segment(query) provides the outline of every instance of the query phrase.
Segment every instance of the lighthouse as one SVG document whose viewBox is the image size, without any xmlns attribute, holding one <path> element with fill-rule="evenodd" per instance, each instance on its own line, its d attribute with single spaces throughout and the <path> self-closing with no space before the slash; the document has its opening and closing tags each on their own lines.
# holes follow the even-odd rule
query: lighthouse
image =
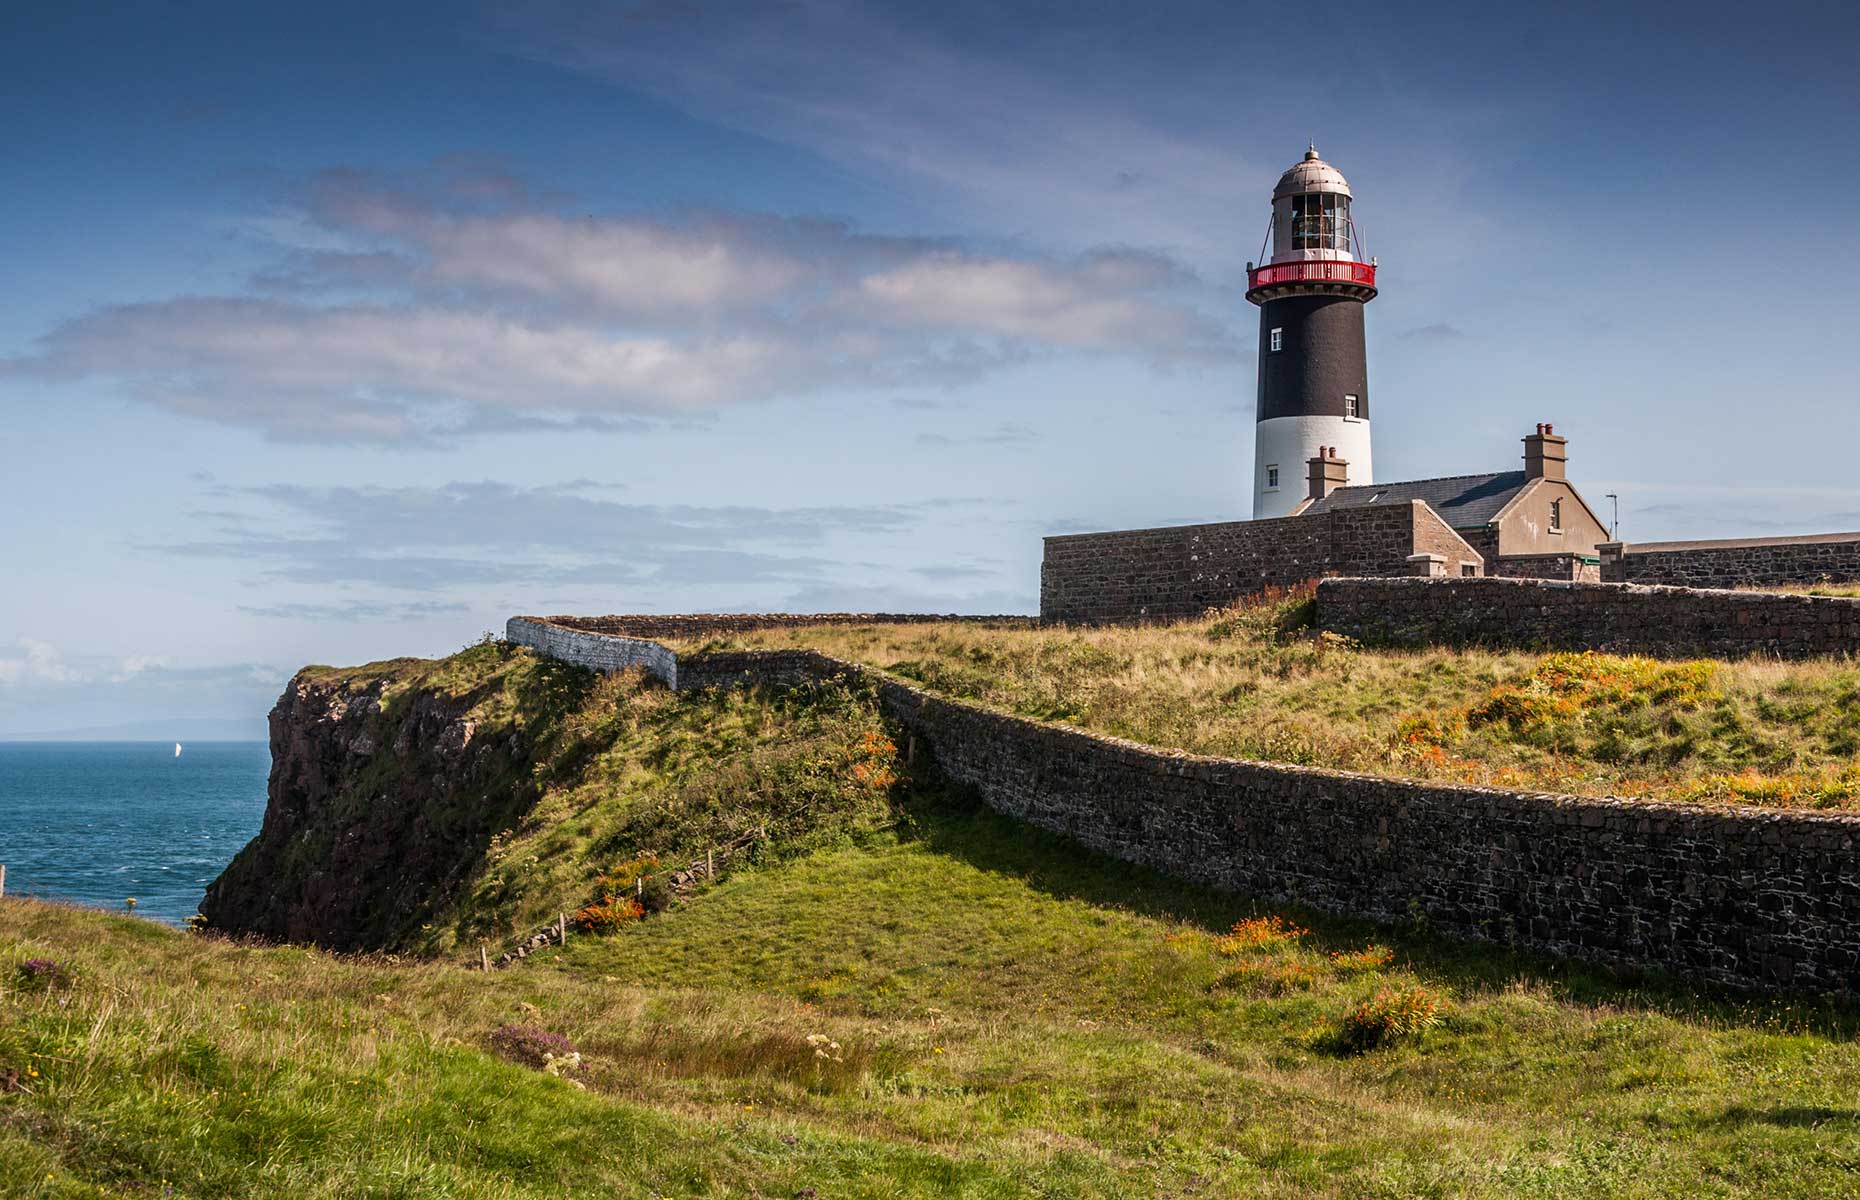
<svg viewBox="0 0 1860 1200">
<path fill-rule="evenodd" d="M 1341 460 L 1350 485 L 1372 482 L 1370 405 L 1364 331 L 1364 305 L 1377 294 L 1375 261 L 1364 257 L 1351 212 L 1352 192 L 1342 173 L 1320 158 L 1313 145 L 1300 161 L 1283 174 L 1273 192 L 1269 258 L 1259 265 L 1249 264 L 1247 299 L 1260 308 L 1253 517 L 1257 519 L 1289 515 L 1306 497 L 1306 464 L 1321 457 Z"/>
</svg>

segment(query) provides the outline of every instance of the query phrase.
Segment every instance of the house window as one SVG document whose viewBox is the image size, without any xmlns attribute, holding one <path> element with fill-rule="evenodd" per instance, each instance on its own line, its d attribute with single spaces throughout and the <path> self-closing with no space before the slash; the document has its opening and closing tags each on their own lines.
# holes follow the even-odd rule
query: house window
<svg viewBox="0 0 1860 1200">
<path fill-rule="evenodd" d="M 1268 490 L 1276 490 L 1279 486 L 1279 468 L 1275 465 L 1271 465 L 1266 468 L 1267 481 L 1266 486 Z"/>
<path fill-rule="evenodd" d="M 1346 394 L 1344 398 L 1345 408 L 1345 418 L 1350 419 L 1357 419 L 1361 417 L 1359 396 L 1352 394 Z"/>
<path fill-rule="evenodd" d="M 1563 500 L 1555 499 L 1550 502 L 1549 533 L 1562 533 L 1562 508 Z"/>
<path fill-rule="evenodd" d="M 1271 328 L 1270 335 L 1270 350 L 1273 352 L 1280 352 L 1283 348 L 1283 327 Z"/>
<path fill-rule="evenodd" d="M 1479 573 L 1479 569 L 1477 564 L 1470 562 L 1461 562 L 1461 575 L 1464 577 L 1477 577 Z"/>
</svg>

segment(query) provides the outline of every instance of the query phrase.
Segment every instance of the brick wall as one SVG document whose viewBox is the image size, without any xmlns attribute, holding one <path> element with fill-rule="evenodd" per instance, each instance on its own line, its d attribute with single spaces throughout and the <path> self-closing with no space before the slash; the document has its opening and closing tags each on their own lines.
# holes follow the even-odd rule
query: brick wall
<svg viewBox="0 0 1860 1200">
<path fill-rule="evenodd" d="M 1860 532 L 1805 536 L 1713 541 L 1632 544 L 1606 543 L 1600 549 L 1604 581 L 1720 588 L 1808 585 L 1823 582 L 1860 582 Z"/>
<path fill-rule="evenodd" d="M 1456 574 L 1462 560 L 1482 560 L 1423 503 L 1409 503 L 1346 508 L 1317 515 L 1051 537 L 1046 539 L 1041 576 L 1041 620 L 1083 623 L 1186 619 L 1272 586 L 1289 586 L 1326 575 L 1398 575 L 1406 573 L 1410 554 L 1441 553 Z"/>
<path fill-rule="evenodd" d="M 1795 658 L 1860 652 L 1860 599 L 1493 577 L 1481 579 L 1326 579 L 1317 587 L 1317 627 L 1383 645 L 1480 645 L 1600 650 L 1677 657 L 1735 657 L 1756 653 Z"/>
<path fill-rule="evenodd" d="M 783 687 L 829 679 L 866 680 L 887 715 L 920 741 L 940 770 L 997 810 L 1112 855 L 1190 881 L 1268 899 L 1291 900 L 1330 912 L 1406 920 L 1417 908 L 1437 929 L 1594 960 L 1661 969 L 1697 980 L 1742 987 L 1860 992 L 1860 816 L 1587 799 L 1385 779 L 1338 771 L 1218 759 L 1165 751 L 994 712 L 930 694 L 889 676 L 803 649 L 690 655 L 677 664 L 680 689 L 755 683 Z M 1457 587 L 1486 581 L 1326 581 L 1319 592 L 1359 583 L 1403 587 Z M 599 639 L 599 635 L 569 629 L 571 639 Z"/>
</svg>

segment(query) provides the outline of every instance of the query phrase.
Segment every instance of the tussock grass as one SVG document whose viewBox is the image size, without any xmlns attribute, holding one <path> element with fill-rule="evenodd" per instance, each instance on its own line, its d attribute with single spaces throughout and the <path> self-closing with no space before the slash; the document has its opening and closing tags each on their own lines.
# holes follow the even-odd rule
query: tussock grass
<svg viewBox="0 0 1860 1200">
<path fill-rule="evenodd" d="M 1859 1127 L 1860 1056 L 1853 1011 L 1831 1005 L 1710 997 L 1652 983 L 1626 988 L 1599 971 L 1214 894 L 1103 859 L 930 791 L 902 791 L 892 827 L 737 872 L 690 901 L 610 938 L 579 937 L 515 970 L 483 974 L 436 961 L 354 958 L 196 938 L 119 917 L 12 900 L 0 912 L 0 1064 L 38 1071 L 0 1099 L 0 1191 L 22 1196 L 458 1197 L 593 1196 L 963 1196 L 1828 1196 L 1849 1185 Z M 581 1052 L 584 1067 L 560 1078 L 505 1060 L 488 1038 L 510 1024 L 561 1035 Z M 30 957 L 66 963 L 74 982 L 58 991 L 14 987 L 14 964 Z M 1349 1030 L 1388 1017 L 1376 1038 Z"/>
<path fill-rule="evenodd" d="M 1860 665 L 1850 660 L 1661 662 L 1633 657 L 1444 649 L 1409 651 L 1368 648 L 1301 628 L 1309 598 L 1294 594 L 1169 625 L 1101 628 L 1035 628 L 964 623 L 773 629 L 738 634 L 715 646 L 807 646 L 884 669 L 943 694 L 1153 745 L 1216 755 L 1578 794 L 1827 807 L 1860 806 Z"/>
<path fill-rule="evenodd" d="M 355 958 L 197 937 L 121 917 L 16 900 L 0 901 L 0 1193 L 33 1197 L 774 1197 L 1252 1196 L 1257 1197 L 1827 1196 L 1850 1190 L 1860 1138 L 1860 1015 L 1836 1004 L 1727 998 L 1650 981 L 1628 985 L 1594 969 L 1216 894 L 1095 856 L 904 774 L 868 696 L 844 689 L 675 696 L 631 676 L 597 682 L 494 646 L 435 663 L 380 666 L 394 689 L 424 679 L 552 717 L 533 742 L 538 795 L 459 896 L 453 948 L 477 928 L 516 928 L 581 896 L 603 871 L 749 829 L 768 832 L 718 880 L 668 908 L 487 975 L 451 959 Z M 580 1062 L 555 1074 L 508 1060 L 515 1028 L 525 1046 L 572 1046 Z M 1078 648 L 1060 640 L 1026 649 L 1034 657 L 1146 656 L 1139 643 Z M 1485 687 L 1527 676 L 1538 660 L 1520 655 Z M 1205 645 L 1270 646 L 1229 632 Z M 1287 642 L 1295 654 L 1356 653 Z"/>
</svg>

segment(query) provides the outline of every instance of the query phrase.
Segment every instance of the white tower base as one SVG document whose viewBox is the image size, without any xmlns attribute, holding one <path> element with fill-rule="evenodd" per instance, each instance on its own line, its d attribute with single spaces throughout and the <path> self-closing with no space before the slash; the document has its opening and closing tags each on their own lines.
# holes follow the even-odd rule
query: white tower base
<svg viewBox="0 0 1860 1200">
<path fill-rule="evenodd" d="M 1333 447 L 1337 457 L 1348 462 L 1348 486 L 1373 482 L 1369 420 L 1339 416 L 1285 416 L 1259 422 L 1256 427 L 1254 519 L 1288 516 L 1308 495 L 1308 461 L 1318 456 L 1320 447 Z M 1277 470 L 1278 487 L 1269 486 L 1274 466 Z"/>
</svg>

